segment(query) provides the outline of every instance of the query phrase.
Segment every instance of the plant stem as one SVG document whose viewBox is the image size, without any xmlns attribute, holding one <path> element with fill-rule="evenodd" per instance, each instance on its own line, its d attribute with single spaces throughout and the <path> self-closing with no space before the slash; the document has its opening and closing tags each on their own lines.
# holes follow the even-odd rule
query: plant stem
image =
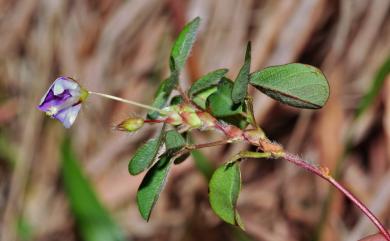
<svg viewBox="0 0 390 241">
<path fill-rule="evenodd" d="M 387 241 L 390 241 L 390 235 L 384 226 L 372 212 L 357 198 L 353 194 L 334 179 L 327 173 L 328 169 L 322 169 L 311 164 L 302 159 L 298 156 L 290 153 L 285 153 L 282 157 L 286 160 L 295 164 L 313 173 L 327 181 L 344 194 L 348 198 L 371 220 L 381 233 Z"/>
<path fill-rule="evenodd" d="M 192 145 L 188 145 L 186 146 L 176 153 L 175 154 L 176 156 L 180 156 L 184 154 L 193 150 L 195 150 L 210 147 L 231 143 L 235 140 L 229 139 L 223 139 L 225 140 L 220 140 L 212 142 L 205 143 Z"/>
<path fill-rule="evenodd" d="M 125 99 L 119 97 L 106 94 L 97 92 L 89 91 L 89 94 L 93 94 L 99 96 L 114 100 L 128 104 L 140 107 L 146 109 L 158 112 L 161 114 L 166 115 L 169 113 L 167 112 L 162 110 L 151 106 L 142 104 L 137 102 Z"/>
<path fill-rule="evenodd" d="M 215 146 L 226 144 L 233 142 L 233 140 L 229 139 L 223 139 L 225 140 L 220 140 L 212 142 L 199 144 L 191 146 L 190 149 L 198 149 L 210 147 Z"/>
</svg>

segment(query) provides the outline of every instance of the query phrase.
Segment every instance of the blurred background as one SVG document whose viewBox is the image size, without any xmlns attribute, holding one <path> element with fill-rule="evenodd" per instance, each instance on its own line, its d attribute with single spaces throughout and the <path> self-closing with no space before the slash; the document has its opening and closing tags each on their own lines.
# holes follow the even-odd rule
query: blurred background
<svg viewBox="0 0 390 241">
<path fill-rule="evenodd" d="M 252 72 L 271 65 L 299 62 L 310 64 L 322 69 L 330 82 L 331 96 L 325 108 L 318 111 L 302 110 L 285 107 L 252 88 L 256 118 L 271 138 L 285 145 L 286 149 L 326 166 L 375 213 L 390 228 L 390 76 L 390 0 L 258 0 L 77 0 L 0 0 L 0 235 L 3 241 L 22 240 L 88 240 L 267 240 L 271 241 L 294 240 L 357 240 L 362 237 L 377 232 L 373 225 L 347 200 L 337 192 L 331 192 L 328 183 L 281 160 L 248 160 L 242 163 L 243 186 L 238 205 L 247 233 L 243 233 L 219 220 L 210 209 L 207 194 L 207 175 L 215 168 L 247 145 L 233 145 L 204 149 L 195 163 L 192 157 L 172 169 L 166 186 L 148 223 L 143 220 L 136 209 L 135 194 L 144 174 L 133 177 L 128 174 L 127 165 L 134 151 L 149 138 L 157 134 L 158 126 L 149 126 L 134 134 L 118 133 L 111 128 L 128 115 L 145 116 L 143 110 L 95 97 L 90 98 L 70 130 L 65 130 L 60 123 L 47 117 L 36 109 L 40 99 L 54 79 L 60 75 L 74 77 L 89 90 L 103 92 L 150 104 L 159 82 L 169 75 L 168 60 L 172 42 L 184 23 L 199 15 L 202 19 L 199 37 L 180 83 L 185 88 L 206 72 L 219 68 L 229 68 L 228 78 L 235 78 L 241 66 L 247 41 L 252 40 Z M 194 138 L 200 143 L 218 137 L 212 133 L 197 133 Z M 60 151 L 65 136 L 70 136 L 76 161 L 73 157 L 69 146 Z M 72 165 L 62 164 L 65 157 Z"/>
</svg>

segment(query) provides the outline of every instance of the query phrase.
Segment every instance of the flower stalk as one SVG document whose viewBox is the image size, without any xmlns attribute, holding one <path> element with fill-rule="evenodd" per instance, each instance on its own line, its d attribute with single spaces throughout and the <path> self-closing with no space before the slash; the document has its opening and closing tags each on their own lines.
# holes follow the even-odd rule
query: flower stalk
<svg viewBox="0 0 390 241">
<path fill-rule="evenodd" d="M 170 113 L 163 110 L 147 105 L 143 104 L 133 101 L 122 98 L 115 96 L 107 94 L 97 92 L 89 91 L 89 94 L 94 95 L 100 96 L 106 98 L 121 102 L 135 106 L 137 106 L 146 109 L 158 112 L 163 115 L 167 115 Z"/>
</svg>

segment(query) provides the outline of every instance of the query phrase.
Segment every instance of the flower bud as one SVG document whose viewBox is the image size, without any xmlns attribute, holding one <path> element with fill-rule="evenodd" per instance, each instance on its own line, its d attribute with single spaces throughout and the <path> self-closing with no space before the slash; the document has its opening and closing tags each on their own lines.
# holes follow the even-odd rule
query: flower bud
<svg viewBox="0 0 390 241">
<path fill-rule="evenodd" d="M 132 132 L 136 131 L 142 127 L 144 123 L 144 119 L 140 118 L 136 118 L 132 117 L 123 121 L 119 124 L 116 127 L 116 129 L 121 131 Z"/>
</svg>

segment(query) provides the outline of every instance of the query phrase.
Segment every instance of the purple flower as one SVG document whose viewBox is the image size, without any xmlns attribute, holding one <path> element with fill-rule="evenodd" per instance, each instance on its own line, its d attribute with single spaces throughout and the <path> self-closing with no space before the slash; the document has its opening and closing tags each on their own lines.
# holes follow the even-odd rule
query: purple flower
<svg viewBox="0 0 390 241">
<path fill-rule="evenodd" d="M 88 97 L 89 93 L 74 80 L 68 77 L 58 77 L 54 82 L 46 93 L 42 98 L 40 103 L 38 109 L 45 112 L 49 116 L 58 120 L 62 122 L 65 128 L 69 128 L 74 122 L 81 107 L 81 103 Z"/>
</svg>

